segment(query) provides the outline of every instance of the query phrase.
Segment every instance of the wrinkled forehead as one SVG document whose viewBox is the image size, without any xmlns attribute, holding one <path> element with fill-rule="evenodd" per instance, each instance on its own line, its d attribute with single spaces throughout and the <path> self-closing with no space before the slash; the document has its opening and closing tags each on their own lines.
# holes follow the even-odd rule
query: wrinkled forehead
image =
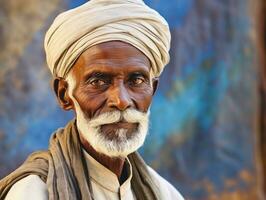
<svg viewBox="0 0 266 200">
<path fill-rule="evenodd" d="M 150 61 L 146 55 L 139 50 L 133 46 L 127 43 L 119 41 L 111 41 L 109 42 L 102 43 L 89 48 L 81 54 L 77 60 L 72 67 L 71 71 L 75 71 L 75 73 L 84 73 L 95 70 L 106 72 L 114 71 L 129 70 L 133 71 L 134 70 L 144 71 L 146 73 L 150 73 L 151 69 L 151 65 Z"/>
</svg>

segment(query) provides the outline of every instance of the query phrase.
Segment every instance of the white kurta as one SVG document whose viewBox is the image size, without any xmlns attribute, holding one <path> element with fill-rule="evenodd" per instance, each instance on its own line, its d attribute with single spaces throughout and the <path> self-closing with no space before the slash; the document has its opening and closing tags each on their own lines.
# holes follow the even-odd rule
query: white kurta
<svg viewBox="0 0 266 200">
<path fill-rule="evenodd" d="M 131 186 L 132 172 L 132 168 L 130 163 L 128 159 L 126 160 L 126 164 L 128 168 L 129 175 L 125 182 L 121 186 L 116 175 L 98 162 L 87 153 L 84 150 L 89 170 L 90 178 L 92 186 L 93 194 L 96 200 L 137 200 L 134 194 Z M 48 200 L 48 192 L 46 184 L 36 175 L 29 175 L 16 183 L 12 187 L 4 200 Z M 157 185 L 163 198 L 162 200 L 185 200 L 176 189 L 168 182 L 164 179 L 156 172 L 152 168 L 148 167 L 150 173 L 152 178 Z"/>
</svg>

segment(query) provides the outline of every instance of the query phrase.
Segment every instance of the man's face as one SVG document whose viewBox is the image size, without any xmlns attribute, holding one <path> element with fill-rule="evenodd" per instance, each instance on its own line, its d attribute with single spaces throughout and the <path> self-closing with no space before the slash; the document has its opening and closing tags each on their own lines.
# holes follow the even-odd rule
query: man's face
<svg viewBox="0 0 266 200">
<path fill-rule="evenodd" d="M 146 135 L 148 127 L 148 112 L 154 91 L 153 79 L 150 76 L 150 63 L 147 57 L 140 51 L 131 45 L 117 41 L 113 41 L 96 45 L 85 51 L 79 58 L 74 65 L 68 78 L 70 99 L 73 101 L 74 107 L 77 117 L 77 123 L 80 130 L 85 137 L 93 132 L 96 135 L 101 135 L 100 140 L 106 140 L 118 144 L 121 142 L 127 142 L 135 137 L 140 138 L 139 133 Z M 91 143 L 94 139 L 90 137 L 87 142 Z M 141 136 L 142 140 L 144 141 L 145 136 Z M 122 151 L 122 147 L 117 147 Z M 94 129 L 90 128 L 94 125 Z M 98 149 L 92 144 L 94 148 Z M 128 141 L 122 141 L 123 139 Z"/>
</svg>

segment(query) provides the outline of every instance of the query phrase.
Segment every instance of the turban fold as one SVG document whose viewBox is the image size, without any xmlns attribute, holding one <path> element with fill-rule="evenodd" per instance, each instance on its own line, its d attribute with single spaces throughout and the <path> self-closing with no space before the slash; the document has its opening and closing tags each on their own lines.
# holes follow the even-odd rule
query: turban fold
<svg viewBox="0 0 266 200">
<path fill-rule="evenodd" d="M 151 63 L 151 71 L 152 76 L 159 76 L 165 66 L 169 61 L 170 33 L 168 25 L 164 18 L 154 10 L 150 8 L 141 0 L 92 0 L 76 8 L 64 12 L 57 16 L 53 23 L 47 32 L 45 37 L 44 44 L 46 55 L 47 63 L 50 70 L 54 76 L 66 78 L 67 74 L 75 62 L 82 53 L 89 48 L 97 44 L 109 41 L 121 41 L 131 44 L 145 54 L 149 59 Z"/>
</svg>

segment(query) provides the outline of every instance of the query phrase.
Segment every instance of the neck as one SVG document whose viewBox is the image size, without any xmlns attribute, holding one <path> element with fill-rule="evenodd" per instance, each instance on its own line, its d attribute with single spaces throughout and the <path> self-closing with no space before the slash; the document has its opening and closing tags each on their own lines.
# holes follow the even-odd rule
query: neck
<svg viewBox="0 0 266 200">
<path fill-rule="evenodd" d="M 83 136 L 80 134 L 79 133 L 81 143 L 84 149 L 96 160 L 111 171 L 115 174 L 117 175 L 118 179 L 120 179 L 122 172 L 125 160 L 125 158 L 115 157 L 110 157 L 106 155 L 99 153 L 89 144 L 87 140 L 85 140 Z"/>
</svg>

